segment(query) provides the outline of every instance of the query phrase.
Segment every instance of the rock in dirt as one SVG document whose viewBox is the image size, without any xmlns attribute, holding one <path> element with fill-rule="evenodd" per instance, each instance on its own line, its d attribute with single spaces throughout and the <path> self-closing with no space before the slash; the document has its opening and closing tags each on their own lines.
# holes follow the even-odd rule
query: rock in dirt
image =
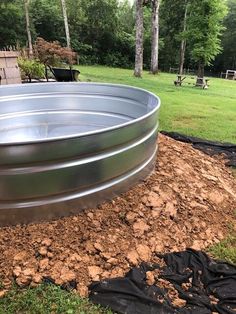
<svg viewBox="0 0 236 314">
<path fill-rule="evenodd" d="M 22 251 L 18 253 L 14 256 L 13 260 L 14 258 L 14 261 L 22 261 L 26 259 L 27 257 L 27 252 L 26 251 Z"/>
<path fill-rule="evenodd" d="M 47 255 L 48 251 L 47 252 L 47 247 L 40 247 L 39 252 L 40 255 L 45 256 Z"/>
<path fill-rule="evenodd" d="M 70 268 L 67 267 L 63 267 L 61 270 L 61 274 L 60 278 L 63 283 L 66 283 L 71 282 L 71 281 L 76 279 L 76 275 L 75 272 L 74 272 L 68 269 Z"/>
<path fill-rule="evenodd" d="M 99 280 L 99 276 L 102 272 L 102 269 L 100 267 L 96 266 L 88 266 L 88 273 L 91 279 L 95 281 L 98 280 Z"/>
<path fill-rule="evenodd" d="M 150 227 L 149 226 L 146 222 L 145 224 L 145 221 L 141 220 L 138 220 L 138 221 L 134 223 L 133 228 L 135 234 L 142 235 L 144 234 L 144 232 L 148 231 Z"/>
<path fill-rule="evenodd" d="M 87 295 L 87 288 L 91 281 L 121 276 L 129 271 L 130 267 L 137 266 L 143 261 L 155 263 L 157 259 L 156 253 L 185 250 L 186 246 L 201 250 L 225 237 L 228 232 L 228 224 L 235 224 L 234 210 L 236 206 L 236 182 L 229 169 L 225 167 L 223 161 L 209 157 L 194 149 L 190 145 L 179 142 L 159 134 L 159 149 L 155 169 L 150 176 L 141 183 L 109 202 L 105 202 L 99 206 L 82 212 L 76 216 L 64 218 L 49 222 L 44 222 L 21 226 L 0 228 L 0 253 L 1 279 L 4 289 L 9 289 L 14 278 L 20 286 L 35 285 L 41 282 L 43 277 L 51 277 L 57 284 L 62 284 L 71 279 L 77 281 L 77 290 L 83 296 Z M 178 299 L 178 295 L 172 288 L 172 299 Z M 150 274 L 148 279 L 151 283 L 154 277 Z"/>
<path fill-rule="evenodd" d="M 42 245 L 48 247 L 50 247 L 52 243 L 52 240 L 48 238 L 46 238 L 42 241 Z"/>
<path fill-rule="evenodd" d="M 20 287 L 25 287 L 29 285 L 31 281 L 31 276 L 20 275 L 20 276 L 16 278 L 16 284 Z"/>
<path fill-rule="evenodd" d="M 141 260 L 145 262 L 148 262 L 150 260 L 151 256 L 151 252 L 150 248 L 146 245 L 140 244 L 138 244 L 136 248 L 140 261 Z"/>
<path fill-rule="evenodd" d="M 8 290 L 0 290 L 0 299 L 6 296 L 6 293 L 7 295 Z"/>
<path fill-rule="evenodd" d="M 136 250 L 132 250 L 131 252 L 128 252 L 127 256 L 127 260 L 129 261 L 132 266 L 134 266 L 138 265 L 139 261 L 139 255 Z"/>
</svg>

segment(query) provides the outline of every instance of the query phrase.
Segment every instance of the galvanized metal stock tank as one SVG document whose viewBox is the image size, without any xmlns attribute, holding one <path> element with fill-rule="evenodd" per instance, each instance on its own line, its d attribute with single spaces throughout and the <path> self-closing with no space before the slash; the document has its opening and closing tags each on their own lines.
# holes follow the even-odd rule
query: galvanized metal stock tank
<svg viewBox="0 0 236 314">
<path fill-rule="evenodd" d="M 133 184 L 147 176 L 153 168 L 157 147 L 158 113 L 161 101 L 154 95 L 144 90 L 120 85 L 89 83 L 46 83 L 35 84 L 4 86 L 0 87 L 0 225 L 24 223 L 68 215 L 77 212 L 82 209 L 94 206 L 126 190 Z"/>
</svg>

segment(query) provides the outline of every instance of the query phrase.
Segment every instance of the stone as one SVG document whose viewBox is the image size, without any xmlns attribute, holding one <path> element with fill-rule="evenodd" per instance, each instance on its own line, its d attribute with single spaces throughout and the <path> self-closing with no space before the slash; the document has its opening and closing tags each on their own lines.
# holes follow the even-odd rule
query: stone
<svg viewBox="0 0 236 314">
<path fill-rule="evenodd" d="M 144 234 L 144 232 L 149 230 L 150 227 L 142 220 L 138 220 L 140 221 L 135 222 L 133 226 L 133 228 L 134 232 L 140 234 L 140 235 Z"/>
<path fill-rule="evenodd" d="M 152 191 L 153 192 L 150 192 L 147 199 L 147 204 L 145 204 L 151 207 L 158 208 L 162 207 L 163 203 L 163 199 L 161 199 L 159 195 L 156 193 Z"/>
<path fill-rule="evenodd" d="M 43 246 L 44 247 L 40 247 L 39 252 L 40 255 L 45 256 L 47 255 L 48 251 L 47 252 L 47 247 Z"/>
<path fill-rule="evenodd" d="M 46 238 L 42 241 L 42 245 L 47 247 L 51 246 L 52 242 L 52 240 L 48 238 Z"/>
<path fill-rule="evenodd" d="M 80 297 L 84 298 L 88 296 L 88 288 L 87 287 L 83 285 L 79 285 L 77 288 L 78 292 L 80 296 Z"/>
<path fill-rule="evenodd" d="M 47 258 L 43 258 L 45 259 L 40 260 L 39 265 L 40 270 L 42 270 L 42 271 L 46 269 L 48 267 L 49 263 L 49 259 Z"/>
<path fill-rule="evenodd" d="M 95 241 L 94 247 L 95 249 L 101 252 L 105 250 L 104 249 L 102 245 L 100 243 L 96 242 Z"/>
<path fill-rule="evenodd" d="M 88 266 L 88 271 L 89 275 L 92 280 L 99 280 L 99 275 L 103 272 L 101 268 L 97 266 Z"/>
<path fill-rule="evenodd" d="M 0 299 L 6 296 L 6 295 L 8 291 L 9 290 L 1 290 L 0 293 Z"/>
<path fill-rule="evenodd" d="M 166 203 L 165 212 L 169 214 L 171 218 L 172 217 L 176 217 L 177 213 L 177 210 L 173 203 L 169 202 L 167 204 Z"/>
<path fill-rule="evenodd" d="M 203 246 L 202 245 L 202 241 L 196 240 L 194 240 L 192 245 L 191 248 L 195 250 L 200 251 L 201 250 Z"/>
<path fill-rule="evenodd" d="M 20 276 L 16 278 L 16 282 L 19 287 L 24 287 L 29 285 L 31 281 L 31 276 L 20 275 Z"/>
<path fill-rule="evenodd" d="M 151 251 L 147 245 L 139 244 L 138 244 L 136 248 L 138 254 L 140 259 L 143 261 L 148 262 L 150 260 L 151 256 Z"/>
<path fill-rule="evenodd" d="M 35 270 L 32 268 L 27 268 L 23 270 L 22 273 L 24 276 L 33 276 L 35 274 Z"/>
<path fill-rule="evenodd" d="M 42 276 L 39 274 L 35 274 L 32 279 L 33 282 L 39 284 L 42 280 Z"/>
<path fill-rule="evenodd" d="M 118 259 L 114 258 L 111 258 L 106 261 L 112 265 L 117 265 L 118 263 Z"/>
<path fill-rule="evenodd" d="M 134 212 L 128 212 L 126 215 L 126 219 L 129 223 L 133 223 L 134 222 L 136 217 L 136 213 Z"/>
<path fill-rule="evenodd" d="M 13 275 L 16 277 L 18 277 L 21 273 L 22 270 L 20 266 L 16 266 L 13 270 Z"/>
<path fill-rule="evenodd" d="M 68 267 L 63 267 L 61 271 L 61 274 L 60 279 L 61 279 L 63 283 L 67 283 L 71 281 L 76 279 L 76 274 L 72 271 L 67 268 Z"/>
<path fill-rule="evenodd" d="M 139 256 L 137 252 L 138 251 L 133 250 L 130 252 L 128 252 L 127 257 L 127 259 L 131 265 L 135 266 L 138 265 Z"/>
<path fill-rule="evenodd" d="M 14 261 L 22 261 L 26 258 L 27 254 L 27 252 L 26 251 L 22 251 L 18 253 L 14 256 L 13 260 L 14 258 Z"/>
<path fill-rule="evenodd" d="M 154 285 L 155 281 L 155 279 L 154 275 L 152 271 L 147 271 L 146 274 L 146 280 L 149 285 Z"/>
</svg>

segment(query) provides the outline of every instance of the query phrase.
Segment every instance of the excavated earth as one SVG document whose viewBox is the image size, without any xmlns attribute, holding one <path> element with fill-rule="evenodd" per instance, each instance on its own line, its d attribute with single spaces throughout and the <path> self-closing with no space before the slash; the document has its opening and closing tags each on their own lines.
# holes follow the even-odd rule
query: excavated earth
<svg viewBox="0 0 236 314">
<path fill-rule="evenodd" d="M 86 296 L 88 292 L 88 286 L 92 281 L 124 275 L 129 269 L 143 261 L 148 262 L 160 262 L 155 253 L 179 251 L 189 247 L 202 250 L 224 238 L 235 223 L 236 195 L 236 184 L 230 170 L 225 167 L 222 159 L 214 159 L 192 148 L 191 145 L 178 142 L 170 138 L 160 135 L 158 157 L 155 170 L 145 181 L 110 202 L 105 203 L 96 208 L 85 211 L 76 216 L 64 218 L 54 221 L 20 226 L 0 228 L 0 281 L 3 285 L 4 289 L 8 289 L 14 281 L 21 287 L 38 285 L 46 276 L 52 278 L 56 283 L 61 285 L 73 281 L 77 281 L 77 291 L 82 296 Z M 152 283 L 152 274 L 149 274 L 148 282 Z"/>
</svg>

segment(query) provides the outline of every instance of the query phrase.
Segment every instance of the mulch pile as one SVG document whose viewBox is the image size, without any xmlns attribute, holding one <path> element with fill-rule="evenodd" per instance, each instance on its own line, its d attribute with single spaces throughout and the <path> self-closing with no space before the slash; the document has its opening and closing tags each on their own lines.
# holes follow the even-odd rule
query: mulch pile
<svg viewBox="0 0 236 314">
<path fill-rule="evenodd" d="M 158 158 L 155 171 L 143 182 L 110 202 L 106 202 L 95 209 L 87 210 L 76 216 L 64 218 L 55 221 L 21 226 L 0 228 L 0 281 L 7 290 L 14 280 L 21 287 L 38 285 L 45 278 L 50 278 L 60 285 L 70 282 L 77 284 L 77 289 L 81 296 L 88 296 L 88 285 L 93 281 L 122 276 L 132 267 L 136 266 L 143 262 L 161 263 L 156 254 L 184 250 L 188 247 L 200 250 L 220 241 L 228 232 L 229 227 L 235 222 L 234 212 L 236 208 L 236 184 L 230 170 L 225 167 L 222 160 L 214 159 L 194 149 L 188 144 L 179 142 L 160 134 Z"/>
</svg>

